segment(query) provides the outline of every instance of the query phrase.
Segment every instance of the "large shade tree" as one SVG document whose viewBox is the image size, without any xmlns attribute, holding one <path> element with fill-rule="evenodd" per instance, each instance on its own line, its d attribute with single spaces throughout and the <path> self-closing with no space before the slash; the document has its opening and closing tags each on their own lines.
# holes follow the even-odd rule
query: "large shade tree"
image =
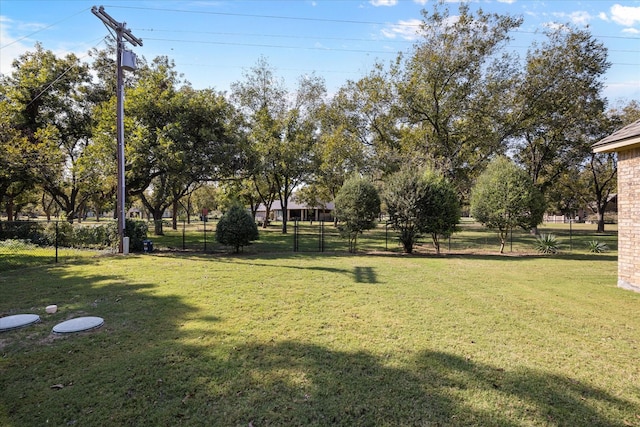
<svg viewBox="0 0 640 427">
<path fill-rule="evenodd" d="M 520 76 L 521 83 L 517 86 L 511 119 L 515 129 L 512 147 L 517 161 L 524 166 L 536 186 L 544 193 L 570 168 L 581 164 L 587 155 L 585 136 L 594 129 L 593 120 L 602 116 L 606 105 L 602 93 L 604 75 L 610 65 L 607 59 L 607 51 L 603 44 L 595 39 L 587 29 L 577 29 L 567 26 L 560 26 L 547 31 L 545 40 L 534 45 L 528 52 L 525 71 Z"/>
<path fill-rule="evenodd" d="M 461 4 L 457 15 L 452 15 L 447 7 L 436 2 L 431 13 L 423 10 L 424 18 L 419 34 L 421 38 L 407 56 L 400 56 L 392 71 L 402 114 L 406 115 L 402 145 L 414 156 L 428 160 L 458 187 L 460 194 L 466 194 L 473 178 L 483 170 L 489 157 L 504 150 L 503 142 L 510 132 L 505 120 L 513 82 L 513 64 L 517 62 L 505 55 L 502 49 L 509 38 L 510 32 L 519 26 L 523 20 L 504 15 L 488 14 L 479 9 L 474 15 L 466 3 Z"/>
<path fill-rule="evenodd" d="M 87 185 L 91 172 L 82 168 L 80 163 L 85 151 L 92 141 L 92 115 L 96 100 L 91 95 L 92 88 L 89 67 L 72 53 L 61 58 L 37 43 L 35 49 L 20 56 L 12 64 L 13 70 L 9 75 L 1 77 L 2 97 L 12 105 L 12 127 L 18 130 L 29 146 L 23 145 L 23 151 L 28 152 L 31 171 L 23 170 L 13 178 L 26 189 L 36 183 L 42 187 L 65 213 L 69 221 L 75 220 L 92 193 L 91 187 Z"/>
<path fill-rule="evenodd" d="M 141 67 L 138 81 L 127 91 L 125 120 L 126 146 L 126 174 L 128 194 L 138 196 L 155 221 L 154 234 L 163 235 L 162 222 L 163 213 L 171 206 L 176 213 L 179 207 L 178 201 L 193 190 L 195 184 L 213 180 L 232 173 L 238 158 L 237 151 L 241 146 L 237 141 L 235 111 L 222 95 L 210 89 L 197 90 L 180 81 L 172 63 L 165 57 L 157 57 L 150 65 Z M 104 108 L 97 135 L 108 152 L 115 156 L 113 107 Z"/>
<path fill-rule="evenodd" d="M 248 126 L 247 131 L 254 168 L 251 172 L 256 181 L 263 181 L 255 188 L 275 189 L 279 197 L 283 213 L 282 233 L 287 233 L 287 219 L 286 214 L 289 201 L 295 188 L 308 179 L 314 168 L 313 156 L 319 125 L 319 111 L 323 103 L 326 90 L 323 80 L 313 75 L 300 77 L 295 91 L 289 91 L 282 80 L 277 78 L 273 69 L 265 58 L 261 58 L 253 68 L 244 75 L 244 80 L 232 84 L 232 98 L 244 114 Z"/>
</svg>

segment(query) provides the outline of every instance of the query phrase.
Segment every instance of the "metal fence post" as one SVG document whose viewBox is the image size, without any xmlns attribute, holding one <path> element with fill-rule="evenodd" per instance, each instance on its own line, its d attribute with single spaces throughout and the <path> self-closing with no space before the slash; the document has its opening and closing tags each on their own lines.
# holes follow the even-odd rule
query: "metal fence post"
<svg viewBox="0 0 640 427">
<path fill-rule="evenodd" d="M 58 226 L 59 222 L 57 220 L 55 223 L 55 263 L 58 263 L 58 230 L 59 232 Z"/>
<path fill-rule="evenodd" d="M 203 224 L 204 236 L 204 252 L 206 252 L 207 248 L 206 227 L 207 222 L 205 217 Z"/>
</svg>

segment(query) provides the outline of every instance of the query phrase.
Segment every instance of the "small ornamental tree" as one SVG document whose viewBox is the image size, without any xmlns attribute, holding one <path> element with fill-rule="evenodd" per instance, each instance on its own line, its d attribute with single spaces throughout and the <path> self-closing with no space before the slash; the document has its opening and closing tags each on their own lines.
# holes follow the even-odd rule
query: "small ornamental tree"
<svg viewBox="0 0 640 427">
<path fill-rule="evenodd" d="M 460 203 L 455 188 L 446 178 L 432 170 L 427 170 L 422 178 L 425 180 L 427 192 L 423 203 L 424 227 L 422 231 L 431 235 L 432 241 L 437 254 L 440 254 L 440 238 L 447 238 L 456 231 L 461 215 Z"/>
<path fill-rule="evenodd" d="M 385 201 L 393 228 L 399 232 L 399 238 L 405 252 L 412 253 L 415 245 L 422 234 L 430 234 L 436 253 L 440 254 L 440 238 L 452 234 L 456 229 L 460 216 L 460 208 L 458 199 L 454 188 L 444 177 L 438 175 L 435 171 L 428 169 L 421 173 L 410 168 L 406 168 L 388 178 L 386 185 Z"/>
<path fill-rule="evenodd" d="M 363 178 L 352 178 L 346 181 L 336 196 L 335 201 L 335 213 L 339 222 L 338 227 L 343 237 L 347 237 L 349 242 L 349 252 L 356 252 L 357 235 L 376 226 L 376 220 L 380 213 L 380 198 L 377 190 L 371 182 Z"/>
<path fill-rule="evenodd" d="M 399 239 L 406 253 L 412 253 L 415 245 L 420 237 L 420 233 L 423 226 L 422 219 L 420 215 L 420 206 L 426 192 L 426 183 L 418 174 L 408 168 L 406 168 L 390 176 L 386 183 L 386 189 L 384 198 L 387 208 L 390 220 L 394 229 L 399 232 Z"/>
<path fill-rule="evenodd" d="M 471 193 L 470 206 L 472 216 L 489 229 L 497 230 L 501 245 L 500 253 L 504 252 L 505 242 L 509 232 L 515 227 L 520 227 L 526 230 L 536 228 L 542 221 L 545 208 L 545 200 L 526 172 L 506 157 L 498 157 L 491 162 L 485 171 L 479 177 Z"/>
<path fill-rule="evenodd" d="M 230 208 L 220 219 L 217 225 L 215 235 L 216 241 L 221 244 L 234 247 L 234 253 L 239 253 L 241 247 L 248 245 L 252 241 L 257 240 L 259 236 L 257 225 L 249 213 L 240 205 L 234 203 Z"/>
</svg>

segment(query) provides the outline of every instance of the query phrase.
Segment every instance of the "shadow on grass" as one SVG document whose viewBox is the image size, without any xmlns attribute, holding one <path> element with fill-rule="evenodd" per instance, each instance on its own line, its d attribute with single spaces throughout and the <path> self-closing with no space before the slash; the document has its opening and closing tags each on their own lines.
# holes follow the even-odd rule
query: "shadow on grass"
<svg viewBox="0 0 640 427">
<path fill-rule="evenodd" d="M 342 351 L 308 342 L 288 341 L 256 341 L 220 327 L 221 318 L 185 303 L 178 295 L 163 294 L 159 283 L 128 283 L 125 277 L 107 274 L 71 274 L 64 268 L 49 268 L 37 275 L 35 269 L 11 280 L 0 282 L 1 310 L 9 302 L 20 308 L 43 307 L 55 297 L 62 310 L 35 326 L 0 336 L 3 356 L 0 365 L 0 424 L 11 425 L 255 425 L 355 426 L 474 425 L 516 426 L 524 425 L 625 426 L 621 415 L 640 411 L 625 400 L 569 377 L 524 367 L 511 370 L 471 360 L 457 354 L 429 350 L 419 351 L 403 363 L 390 363 L 389 357 L 362 351 Z M 74 315 L 94 315 L 106 318 L 105 326 L 94 332 L 54 338 L 50 332 L 53 324 Z M 375 271 L 356 267 L 352 273 L 366 283 L 376 283 Z M 199 327 L 184 327 L 188 320 L 196 321 Z"/>
<path fill-rule="evenodd" d="M 0 315 L 31 313 L 40 315 L 41 322 L 21 329 L 0 333 L 0 425 L 15 426 L 42 425 L 133 425 L 127 419 L 115 424 L 110 420 L 119 409 L 127 406 L 132 386 L 146 372 L 157 380 L 153 371 L 154 359 L 171 340 L 185 337 L 179 331 L 181 323 L 194 309 L 174 295 L 156 296 L 157 284 L 147 283 L 130 284 L 124 276 L 108 274 L 83 274 L 77 269 L 69 271 L 70 264 L 49 267 L 36 267 L 7 273 L 0 281 Z M 82 316 L 98 316 L 104 318 L 105 324 L 97 330 L 73 334 L 54 334 L 51 329 L 60 322 Z M 53 303 L 58 304 L 58 313 L 46 314 L 43 307 Z M 143 412 L 133 409 L 134 415 L 144 422 Z M 218 318 L 209 315 L 206 320 L 217 323 Z M 152 383 L 144 379 L 141 387 L 147 387 Z M 84 259 L 72 264 L 76 266 L 89 261 Z M 132 414 L 131 409 L 122 414 Z"/>
<path fill-rule="evenodd" d="M 377 278 L 374 267 L 365 267 L 355 266 L 354 269 L 354 278 L 356 283 L 365 283 L 374 284 L 378 283 Z"/>
<path fill-rule="evenodd" d="M 306 270 L 312 270 L 324 272 L 343 274 L 353 277 L 355 283 L 360 283 L 375 284 L 379 283 L 376 272 L 374 267 L 368 266 L 354 266 L 352 270 L 348 269 L 322 266 L 299 266 L 292 263 L 285 263 L 271 264 L 256 262 L 256 260 L 289 260 L 297 258 L 309 259 L 310 258 L 325 258 L 333 256 L 341 256 L 348 257 L 351 255 L 345 254 L 332 254 L 328 253 L 320 254 L 294 254 L 289 253 L 285 254 L 224 254 L 215 256 L 216 262 L 220 262 L 233 263 L 240 260 L 250 262 L 252 266 L 283 269 Z M 174 254 L 177 257 L 186 257 L 191 259 L 204 260 L 211 259 L 212 255 L 187 253 L 182 252 Z M 162 254 L 165 256 L 174 256 L 172 255 Z M 359 258 L 353 257 L 354 261 Z"/>
<path fill-rule="evenodd" d="M 345 426 L 376 425 L 410 426 L 417 425 L 481 425 L 485 426 L 558 425 L 620 426 L 624 423 L 612 413 L 632 413 L 634 409 L 630 403 L 606 392 L 563 376 L 525 368 L 508 371 L 496 366 L 472 362 L 457 355 L 442 352 L 424 351 L 407 367 L 389 366 L 385 359 L 366 352 L 342 352 L 311 344 L 285 341 L 274 343 L 249 343 L 231 348 L 218 357 L 211 357 L 204 348 L 183 348 L 177 357 L 155 361 L 154 369 L 161 375 L 168 365 L 184 371 L 184 383 L 179 387 L 152 387 L 155 396 L 145 396 L 147 409 L 151 411 L 159 397 L 165 398 L 162 417 L 148 419 L 137 413 L 136 423 L 206 420 L 208 425 L 341 425 Z M 609 415 L 601 413 L 605 407 Z"/>
<path fill-rule="evenodd" d="M 210 254 L 187 252 L 171 252 L 163 254 L 168 256 L 185 257 L 202 260 L 210 259 L 214 256 L 217 261 L 232 262 L 239 260 L 291 260 L 296 258 L 313 259 L 325 259 L 329 257 L 343 257 L 352 258 L 355 262 L 361 257 L 373 257 L 406 258 L 404 257 L 443 259 L 456 258 L 463 259 L 501 261 L 507 263 L 515 263 L 528 260 L 543 259 L 551 260 L 556 259 L 582 261 L 617 261 L 618 256 L 605 253 L 573 253 L 563 252 L 552 255 L 533 253 L 506 252 L 502 255 L 498 252 L 450 252 L 444 251 L 439 255 L 434 252 L 423 253 L 415 252 L 411 254 L 389 251 L 359 252 L 355 253 L 326 251 L 313 253 L 275 252 L 266 253 L 256 252 L 247 252 L 239 254 L 233 254 L 229 252 Z M 319 270 L 336 272 L 351 273 L 347 270 L 322 267 L 318 267 Z M 364 283 L 369 281 L 362 276 L 365 272 L 354 267 L 354 272 Z M 282 264 L 282 268 L 293 268 L 314 269 L 317 267 L 300 267 L 290 264 Z M 254 264 L 257 265 L 274 267 L 276 265 L 262 264 Z M 375 272 L 373 278 L 375 279 Z"/>
</svg>

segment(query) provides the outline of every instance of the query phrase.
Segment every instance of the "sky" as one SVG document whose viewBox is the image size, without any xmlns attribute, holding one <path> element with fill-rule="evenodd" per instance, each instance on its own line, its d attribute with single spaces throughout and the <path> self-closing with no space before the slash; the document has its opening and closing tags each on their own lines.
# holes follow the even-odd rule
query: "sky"
<svg viewBox="0 0 640 427">
<path fill-rule="evenodd" d="M 433 0 L 185 0 L 126 1 L 107 0 L 103 3 L 81 0 L 0 0 L 0 73 L 10 74 L 12 61 L 25 52 L 33 50 L 36 42 L 60 56 L 73 53 L 84 60 L 89 60 L 87 53 L 92 48 L 103 48 L 110 30 L 91 12 L 92 6 L 104 6 L 104 10 L 118 22 L 124 22 L 132 34 L 143 41 L 143 46 L 129 48 L 149 61 L 162 54 L 175 62 L 176 70 L 197 89 L 209 88 L 228 92 L 233 82 L 241 81 L 262 56 L 289 87 L 294 87 L 299 78 L 313 73 L 325 79 L 330 95 L 349 80 L 356 80 L 368 73 L 377 62 L 387 64 L 396 58 L 398 52 L 408 52 L 417 40 L 415 31 L 422 17 L 421 10 L 431 11 Z M 552 25 L 570 23 L 581 28 L 587 26 L 594 37 L 608 48 L 611 66 L 604 79 L 604 93 L 611 105 L 640 99 L 640 1 L 486 0 L 469 1 L 472 10 L 479 8 L 486 12 L 512 15 L 525 19 L 507 48 L 524 58 L 534 40 L 543 40 L 540 32 Z M 458 11 L 458 1 L 448 1 L 453 16 Z"/>
</svg>

